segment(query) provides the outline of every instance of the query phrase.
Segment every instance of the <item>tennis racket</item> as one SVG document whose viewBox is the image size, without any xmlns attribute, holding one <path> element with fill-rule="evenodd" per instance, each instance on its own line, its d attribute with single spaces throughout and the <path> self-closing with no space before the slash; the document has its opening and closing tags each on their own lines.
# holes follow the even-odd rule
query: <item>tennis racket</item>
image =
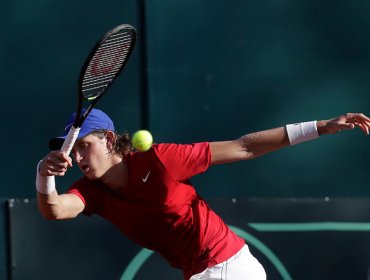
<svg viewBox="0 0 370 280">
<path fill-rule="evenodd" d="M 78 84 L 78 99 L 75 117 L 72 126 L 67 135 L 60 150 L 68 154 L 70 153 L 77 138 L 81 127 L 90 112 L 107 91 L 120 74 L 127 63 L 136 42 L 136 31 L 133 26 L 126 24 L 122 24 L 107 32 L 96 44 L 85 61 L 80 73 Z M 83 106 L 85 102 L 89 102 L 85 109 L 82 114 Z"/>
</svg>

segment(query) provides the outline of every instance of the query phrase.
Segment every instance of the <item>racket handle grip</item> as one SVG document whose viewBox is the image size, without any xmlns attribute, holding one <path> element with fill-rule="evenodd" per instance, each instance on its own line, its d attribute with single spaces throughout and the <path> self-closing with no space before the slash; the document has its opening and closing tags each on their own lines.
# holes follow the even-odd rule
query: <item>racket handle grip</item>
<svg viewBox="0 0 370 280">
<path fill-rule="evenodd" d="M 68 133 L 60 150 L 68 155 L 69 155 L 78 136 L 80 129 L 81 128 L 76 128 L 73 126 L 72 126 Z"/>
</svg>

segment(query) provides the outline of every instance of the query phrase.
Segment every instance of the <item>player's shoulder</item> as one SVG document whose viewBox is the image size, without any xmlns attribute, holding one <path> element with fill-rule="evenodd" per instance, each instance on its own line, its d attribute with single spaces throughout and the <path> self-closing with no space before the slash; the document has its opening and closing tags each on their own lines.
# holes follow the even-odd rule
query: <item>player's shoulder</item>
<svg viewBox="0 0 370 280">
<path fill-rule="evenodd" d="M 148 157 L 165 152 L 169 150 L 174 150 L 178 149 L 180 144 L 170 143 L 154 143 L 149 150 L 145 151 L 146 152 L 139 151 L 135 151 L 130 154 L 130 157 L 139 158 L 143 158 Z"/>
<path fill-rule="evenodd" d="M 206 150 L 209 145 L 209 142 L 200 142 L 198 143 L 183 144 L 175 143 L 157 143 L 153 144 L 151 148 L 147 151 L 143 152 L 136 151 L 130 154 L 130 160 L 136 161 L 155 159 L 159 159 L 160 161 L 164 158 L 175 158 L 179 159 L 184 156 L 192 154 L 199 154 L 202 150 Z"/>
<path fill-rule="evenodd" d="M 144 152 L 138 151 L 131 152 L 126 158 L 127 161 L 132 165 L 146 166 L 154 163 L 155 162 L 161 161 L 162 158 L 170 156 L 176 153 L 177 150 L 179 149 L 178 144 L 170 143 L 156 143 L 152 145 L 150 149 Z"/>
<path fill-rule="evenodd" d="M 204 147 L 209 145 L 209 143 L 207 142 L 198 142 L 194 143 L 167 143 L 153 144 L 152 149 L 153 147 L 153 150 L 158 152 L 170 150 L 175 150 L 188 149 Z"/>
</svg>

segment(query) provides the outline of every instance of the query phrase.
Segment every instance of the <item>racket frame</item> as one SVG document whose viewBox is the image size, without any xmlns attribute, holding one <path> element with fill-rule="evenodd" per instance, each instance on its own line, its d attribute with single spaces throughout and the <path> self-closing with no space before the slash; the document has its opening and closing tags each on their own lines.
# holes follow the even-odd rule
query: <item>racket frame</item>
<svg viewBox="0 0 370 280">
<path fill-rule="evenodd" d="M 77 138 L 81 127 L 84 121 L 95 106 L 98 101 L 102 98 L 109 88 L 119 76 L 125 67 L 131 55 L 135 45 L 136 41 L 136 31 L 134 27 L 128 24 L 122 24 L 117 26 L 106 33 L 94 46 L 85 60 L 83 67 L 81 69 L 78 82 L 78 86 L 77 105 L 75 117 L 72 126 L 69 131 L 65 139 L 61 148 L 61 151 L 68 154 L 70 153 Z M 82 88 L 85 74 L 89 66 L 98 50 L 111 35 L 122 29 L 129 29 L 131 32 L 131 38 L 128 49 L 127 53 L 125 55 L 126 57 L 110 82 L 106 84 L 104 88 L 100 91 L 98 95 L 92 98 L 86 98 L 83 94 Z M 90 101 L 90 103 L 86 109 L 81 115 L 84 101 Z"/>
</svg>

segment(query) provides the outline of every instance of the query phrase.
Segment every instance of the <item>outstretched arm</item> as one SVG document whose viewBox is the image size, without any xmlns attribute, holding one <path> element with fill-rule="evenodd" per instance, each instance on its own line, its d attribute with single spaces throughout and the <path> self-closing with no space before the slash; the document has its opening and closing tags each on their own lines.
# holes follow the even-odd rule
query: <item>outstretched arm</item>
<svg viewBox="0 0 370 280">
<path fill-rule="evenodd" d="M 357 127 L 361 129 L 365 134 L 369 135 L 370 125 L 370 118 L 361 113 L 348 113 L 332 119 L 317 121 L 315 131 L 311 131 L 311 138 L 304 139 L 306 135 L 300 135 L 301 131 L 297 128 L 291 128 L 286 126 L 248 134 L 232 141 L 212 142 L 210 144 L 212 161 L 212 165 L 256 158 L 265 154 L 296 143 L 302 142 L 300 139 L 308 140 L 316 138 L 312 135 L 316 134 L 318 136 L 326 134 L 334 134 L 344 130 L 351 130 Z M 290 133 L 288 136 L 287 128 Z"/>
</svg>

